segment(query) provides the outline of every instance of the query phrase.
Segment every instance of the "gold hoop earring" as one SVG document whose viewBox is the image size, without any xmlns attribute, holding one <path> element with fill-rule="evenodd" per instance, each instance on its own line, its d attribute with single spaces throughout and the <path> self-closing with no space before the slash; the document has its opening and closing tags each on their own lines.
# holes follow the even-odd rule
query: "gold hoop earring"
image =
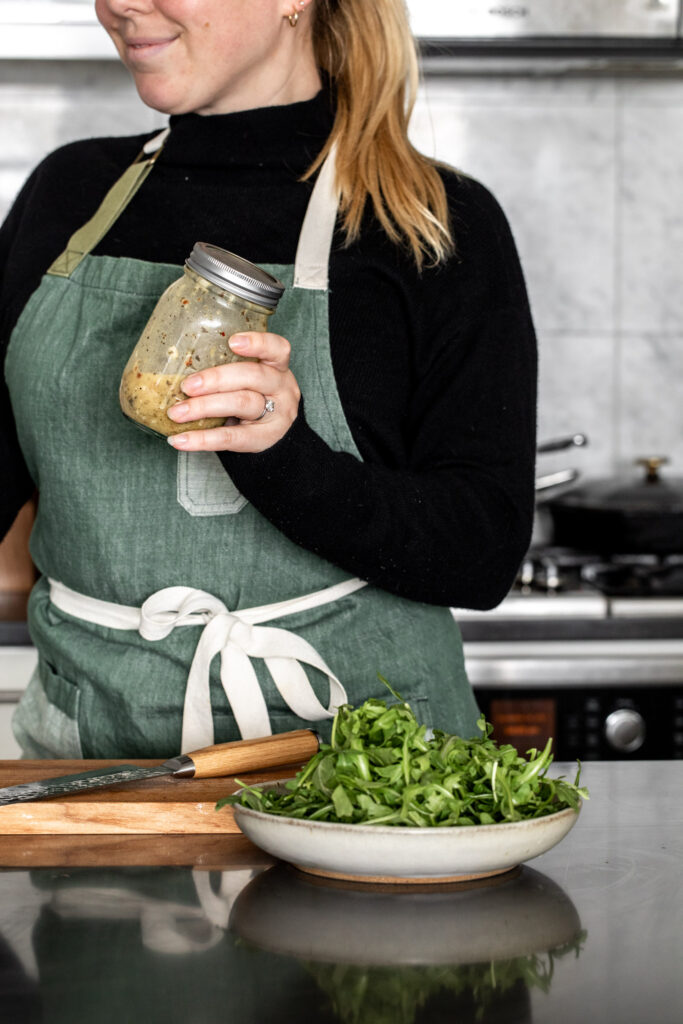
<svg viewBox="0 0 683 1024">
<path fill-rule="evenodd" d="M 295 28 L 298 22 L 300 12 L 297 11 L 287 16 L 291 27 Z M 301 14 L 305 7 L 305 0 L 298 0 L 298 4 L 301 9 Z"/>
</svg>

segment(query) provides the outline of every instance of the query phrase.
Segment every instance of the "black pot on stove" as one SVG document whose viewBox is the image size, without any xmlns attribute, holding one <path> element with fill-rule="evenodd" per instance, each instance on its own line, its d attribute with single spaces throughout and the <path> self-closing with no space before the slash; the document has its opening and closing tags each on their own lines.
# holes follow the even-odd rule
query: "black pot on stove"
<svg viewBox="0 0 683 1024">
<path fill-rule="evenodd" d="M 683 478 L 660 474 L 660 467 L 669 461 L 661 456 L 636 459 L 635 465 L 644 467 L 645 471 L 588 480 L 546 501 L 545 506 L 551 514 L 554 544 L 607 553 L 639 552 L 665 555 L 683 552 Z"/>
</svg>

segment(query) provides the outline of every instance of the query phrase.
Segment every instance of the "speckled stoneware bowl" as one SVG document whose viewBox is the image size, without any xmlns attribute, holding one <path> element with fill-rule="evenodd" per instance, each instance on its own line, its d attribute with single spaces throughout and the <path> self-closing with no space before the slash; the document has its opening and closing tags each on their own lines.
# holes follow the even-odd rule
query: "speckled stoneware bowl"
<svg viewBox="0 0 683 1024">
<path fill-rule="evenodd" d="M 368 882 L 405 883 L 460 881 L 491 876 L 507 871 L 546 852 L 562 840 L 576 822 L 579 813 L 570 808 L 541 818 L 490 825 L 432 828 L 381 826 L 309 821 L 274 815 L 235 805 L 233 809 L 238 827 L 254 844 L 273 856 L 294 865 L 301 870 L 326 877 Z M 283 791 L 287 779 L 277 782 L 264 784 L 262 788 Z"/>
</svg>

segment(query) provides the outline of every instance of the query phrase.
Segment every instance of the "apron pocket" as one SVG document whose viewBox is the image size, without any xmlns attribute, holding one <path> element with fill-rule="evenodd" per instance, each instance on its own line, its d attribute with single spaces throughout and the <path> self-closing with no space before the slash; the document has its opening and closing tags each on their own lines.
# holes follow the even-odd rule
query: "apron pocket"
<svg viewBox="0 0 683 1024">
<path fill-rule="evenodd" d="M 40 659 L 12 720 L 12 725 L 15 737 L 22 749 L 24 758 L 83 758 L 78 723 L 80 692 L 77 686 L 59 675 L 50 664 Z"/>
<path fill-rule="evenodd" d="M 224 468 L 216 452 L 179 452 L 177 471 L 177 500 L 190 515 L 197 517 L 236 514 L 247 504 L 247 500 L 239 491 Z"/>
</svg>

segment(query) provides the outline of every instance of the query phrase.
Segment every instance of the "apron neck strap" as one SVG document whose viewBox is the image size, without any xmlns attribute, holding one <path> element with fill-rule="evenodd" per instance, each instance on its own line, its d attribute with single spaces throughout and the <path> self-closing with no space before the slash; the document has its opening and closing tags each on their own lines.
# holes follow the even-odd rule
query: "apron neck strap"
<svg viewBox="0 0 683 1024">
<path fill-rule="evenodd" d="M 328 286 L 328 272 L 329 256 L 333 238 L 339 203 L 339 192 L 336 181 L 336 146 L 333 145 L 319 172 L 308 205 L 299 238 L 294 267 L 294 287 L 315 290 L 326 290 Z"/>
<path fill-rule="evenodd" d="M 150 172 L 162 150 L 170 129 L 166 129 L 147 142 L 133 164 L 129 166 L 107 193 L 93 216 L 72 235 L 64 251 L 47 270 L 47 274 L 68 278 L 82 261 L 96 246 L 115 222 L 136 193 Z"/>
<path fill-rule="evenodd" d="M 339 193 L 336 183 L 336 147 L 333 146 L 318 174 L 308 205 L 299 238 L 294 267 L 294 288 L 315 290 L 326 290 L 328 286 L 328 264 L 339 204 Z M 168 128 L 147 142 L 134 162 L 111 187 L 93 216 L 72 235 L 64 251 L 47 270 L 48 274 L 68 278 L 111 228 L 143 183 L 160 155 L 169 133 Z"/>
</svg>

